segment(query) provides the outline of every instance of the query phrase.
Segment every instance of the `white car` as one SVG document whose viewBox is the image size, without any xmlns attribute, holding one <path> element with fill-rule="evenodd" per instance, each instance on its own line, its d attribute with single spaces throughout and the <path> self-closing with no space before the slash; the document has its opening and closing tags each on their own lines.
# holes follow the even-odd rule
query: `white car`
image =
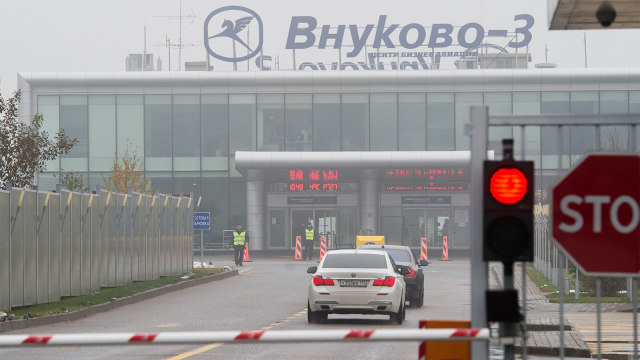
<svg viewBox="0 0 640 360">
<path fill-rule="evenodd" d="M 307 272 L 314 274 L 308 288 L 308 323 L 316 323 L 325 321 L 329 313 L 346 314 L 388 314 L 393 322 L 401 325 L 405 316 L 405 303 L 406 287 L 403 275 L 408 271 L 407 267 L 398 267 L 386 251 L 378 250 L 369 250 L 350 249 L 346 250 L 334 250 L 328 251 L 318 266 L 309 267 Z"/>
</svg>

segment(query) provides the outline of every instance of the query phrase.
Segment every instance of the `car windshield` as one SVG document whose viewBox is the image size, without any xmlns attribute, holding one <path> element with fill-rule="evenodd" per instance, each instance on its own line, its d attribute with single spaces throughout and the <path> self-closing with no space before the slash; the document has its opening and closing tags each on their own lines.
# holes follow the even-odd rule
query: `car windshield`
<svg viewBox="0 0 640 360">
<path fill-rule="evenodd" d="M 349 253 L 347 254 L 327 254 L 327 255 L 324 261 L 323 268 L 388 268 L 384 254 L 365 254 L 361 253 L 359 254 Z"/>
<path fill-rule="evenodd" d="M 386 249 L 389 254 L 393 259 L 396 262 L 411 262 L 410 254 L 406 251 L 405 250 L 393 249 Z"/>
</svg>

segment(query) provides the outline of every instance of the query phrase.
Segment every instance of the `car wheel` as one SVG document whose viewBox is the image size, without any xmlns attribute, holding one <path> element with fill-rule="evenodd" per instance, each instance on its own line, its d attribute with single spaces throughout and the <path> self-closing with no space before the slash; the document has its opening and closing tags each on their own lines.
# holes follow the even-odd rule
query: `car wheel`
<svg viewBox="0 0 640 360">
<path fill-rule="evenodd" d="M 400 325 L 403 323 L 405 316 L 405 310 L 404 301 L 402 301 L 397 313 L 391 315 L 390 317 L 393 323 Z"/>
<path fill-rule="evenodd" d="M 319 321 L 319 319 L 318 314 L 310 309 L 309 303 L 308 301 L 307 313 L 307 317 L 308 323 L 312 324 L 320 322 Z"/>
<path fill-rule="evenodd" d="M 423 289 L 420 294 L 419 301 L 418 299 L 417 307 L 421 308 L 424 304 L 424 289 Z"/>
</svg>

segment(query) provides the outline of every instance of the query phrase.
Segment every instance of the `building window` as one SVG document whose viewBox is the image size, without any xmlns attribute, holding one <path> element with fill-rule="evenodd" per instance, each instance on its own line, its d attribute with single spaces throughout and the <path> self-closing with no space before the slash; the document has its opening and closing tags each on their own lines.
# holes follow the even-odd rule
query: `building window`
<svg viewBox="0 0 640 360">
<path fill-rule="evenodd" d="M 342 126 L 342 151 L 364 151 L 368 150 L 369 132 L 369 96 L 366 94 L 342 94 Z"/>
<path fill-rule="evenodd" d="M 258 118 L 257 127 L 258 151 L 284 151 L 284 95 L 280 94 L 258 94 L 258 111 L 257 116 Z"/>
<path fill-rule="evenodd" d="M 394 151 L 398 149 L 397 136 L 398 132 L 397 127 L 398 124 L 397 93 L 387 93 L 383 94 L 370 94 L 370 149 L 376 151 L 387 150 Z"/>
<path fill-rule="evenodd" d="M 116 100 L 114 95 L 90 95 L 89 100 L 89 171 L 106 171 L 111 169 L 116 155 Z"/>
<path fill-rule="evenodd" d="M 51 96 L 40 95 L 37 99 L 38 103 L 38 112 L 43 115 L 43 119 L 42 130 L 48 132 L 51 138 L 59 131 L 60 127 L 59 118 L 60 114 L 59 95 Z M 45 167 L 46 171 L 58 172 L 59 168 L 59 159 L 54 159 L 56 160 L 47 161 Z"/>
<path fill-rule="evenodd" d="M 285 97 L 285 147 L 286 151 L 313 151 L 312 116 L 312 94 L 287 94 Z"/>
<path fill-rule="evenodd" d="M 230 153 L 234 155 L 237 150 L 243 150 L 256 151 L 256 99 L 254 94 L 235 94 L 229 96 L 229 143 Z"/>
<path fill-rule="evenodd" d="M 76 138 L 78 141 L 68 154 L 62 155 L 61 166 L 64 171 L 88 171 L 88 150 L 89 146 L 88 137 L 88 118 L 87 97 L 78 95 L 64 95 L 60 97 L 60 128 L 65 130 L 68 136 L 72 138 Z"/>
<path fill-rule="evenodd" d="M 200 170 L 200 131 L 201 127 L 200 120 L 200 99 L 198 95 L 174 95 L 173 102 L 173 169 L 176 171 L 195 171 Z"/>
<path fill-rule="evenodd" d="M 398 125 L 399 151 L 422 151 L 426 150 L 426 97 L 424 93 L 400 93 L 398 99 Z"/>
<path fill-rule="evenodd" d="M 471 112 L 470 107 L 474 105 L 483 105 L 483 93 L 455 93 L 455 150 L 470 150 L 470 143 L 469 136 L 466 135 L 465 130 L 465 126 L 470 123 Z"/>
<path fill-rule="evenodd" d="M 145 149 L 145 169 L 149 171 L 168 171 L 172 170 L 172 129 L 172 102 L 171 95 L 145 95 L 144 115 L 145 123 L 144 129 L 145 133 L 145 139 L 144 143 Z"/>
<path fill-rule="evenodd" d="M 314 147 L 316 151 L 340 151 L 340 145 L 341 141 L 340 134 L 340 95 L 336 94 L 316 94 L 313 96 L 314 106 L 313 104 L 314 136 Z"/>
<path fill-rule="evenodd" d="M 223 172 L 228 172 L 228 141 L 229 135 L 228 126 L 228 95 L 202 95 L 201 100 L 201 114 L 202 118 L 201 125 L 201 143 L 202 169 Z"/>
<path fill-rule="evenodd" d="M 427 150 L 454 150 L 454 93 L 427 93 Z"/>
</svg>

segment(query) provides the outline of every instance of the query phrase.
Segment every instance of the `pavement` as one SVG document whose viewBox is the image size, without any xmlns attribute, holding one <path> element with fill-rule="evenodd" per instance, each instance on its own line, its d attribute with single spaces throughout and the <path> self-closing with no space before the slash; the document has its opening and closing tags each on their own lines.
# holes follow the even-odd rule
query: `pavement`
<svg viewBox="0 0 640 360">
<path fill-rule="evenodd" d="M 560 348 L 564 342 L 564 357 L 579 358 L 586 358 L 597 357 L 600 353 L 602 359 L 616 360 L 633 358 L 633 319 L 632 304 L 626 303 L 609 303 L 601 304 L 601 311 L 600 352 L 598 348 L 597 313 L 597 305 L 593 303 L 583 303 L 579 304 L 569 303 L 564 303 L 564 329 L 561 341 L 560 320 L 560 303 L 550 303 L 530 279 L 526 277 L 526 313 L 526 328 L 527 332 L 526 341 L 527 354 L 534 355 L 530 358 L 560 357 Z M 503 288 L 503 275 L 502 264 L 491 263 L 489 274 L 489 283 L 491 288 Z M 514 266 L 514 283 L 521 297 L 523 284 L 521 266 Z M 521 353 L 522 349 L 518 348 L 516 353 Z"/>
</svg>

